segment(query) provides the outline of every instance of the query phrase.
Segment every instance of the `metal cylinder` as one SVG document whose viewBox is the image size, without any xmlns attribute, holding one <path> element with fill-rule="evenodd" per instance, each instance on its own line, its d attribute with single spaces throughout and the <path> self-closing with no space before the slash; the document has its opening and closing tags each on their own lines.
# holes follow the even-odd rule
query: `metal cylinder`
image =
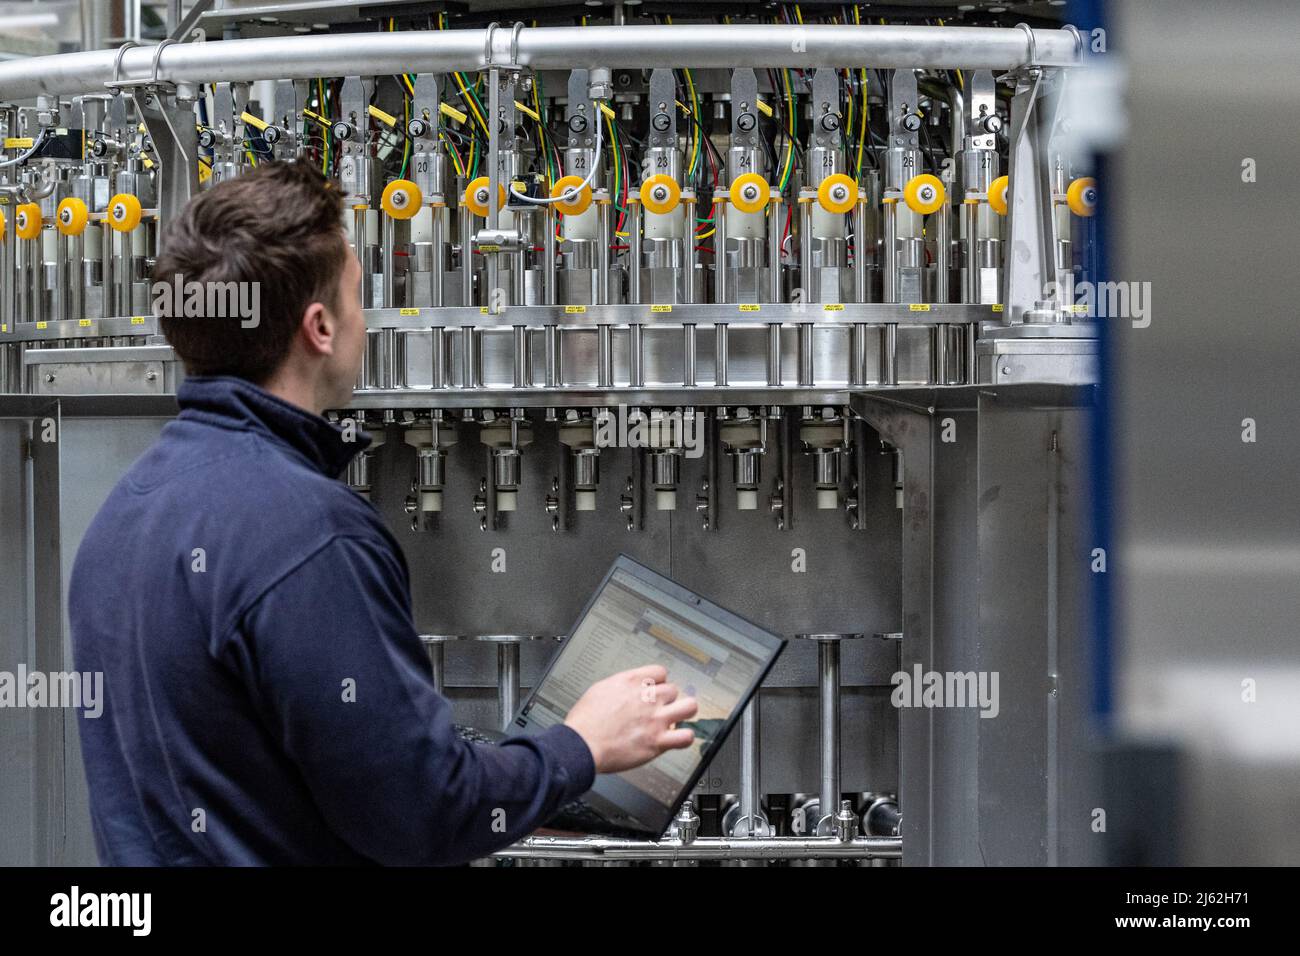
<svg viewBox="0 0 1300 956">
<path fill-rule="evenodd" d="M 520 650 L 518 642 L 506 641 L 498 644 L 497 650 L 498 664 L 498 711 L 499 725 L 503 731 L 508 729 L 519 704 L 520 684 Z"/>
<path fill-rule="evenodd" d="M 783 302 L 783 292 L 781 254 L 784 208 L 784 203 L 774 199 L 769 206 L 770 211 L 767 225 L 768 231 L 768 261 L 769 301 L 776 303 Z"/>
<path fill-rule="evenodd" d="M 799 386 L 804 387 L 813 387 L 814 380 L 813 324 L 804 322 L 798 325 L 798 334 Z"/>
<path fill-rule="evenodd" d="M 445 329 L 441 325 L 431 328 L 431 387 L 435 389 L 446 388 L 449 384 L 446 365 L 447 351 Z"/>
<path fill-rule="evenodd" d="M 593 488 L 599 484 L 599 453 L 597 449 L 578 449 L 573 452 L 573 483 L 576 488 L 585 489 Z"/>
<path fill-rule="evenodd" d="M 515 63 L 539 71 L 618 65 L 620 69 L 655 68 L 667 62 L 684 68 L 847 67 L 1011 70 L 1033 61 L 1042 66 L 1076 65 L 1081 55 L 1075 34 L 1059 29 L 1016 30 L 1011 28 L 847 25 L 801 25 L 798 45 L 791 44 L 791 27 L 775 24 L 660 26 L 629 25 L 499 30 L 491 38 L 492 62 Z M 362 76 L 398 74 L 418 63 L 422 72 L 440 73 L 481 69 L 486 59 L 485 30 L 377 32 L 226 40 L 218 44 L 172 44 L 161 50 L 150 44 L 121 52 L 109 49 L 0 62 L 0 87 L 10 101 L 45 95 L 100 92 L 109 81 L 211 83 L 278 79 L 311 79 L 321 75 Z"/>
<path fill-rule="evenodd" d="M 694 387 L 696 383 L 696 364 L 697 360 L 696 347 L 696 326 L 692 323 L 684 323 L 682 327 L 683 335 L 683 384 L 687 387 Z"/>
<path fill-rule="evenodd" d="M 492 449 L 494 487 L 498 489 L 510 489 L 517 488 L 520 480 L 521 464 L 521 455 L 517 448 L 504 447 Z"/>
<path fill-rule="evenodd" d="M 819 689 L 820 796 L 821 819 L 816 830 L 818 835 L 829 835 L 832 830 L 830 824 L 840 799 L 839 708 L 840 648 L 839 641 L 818 641 Z"/>
<path fill-rule="evenodd" d="M 880 377 L 880 384 L 887 385 L 897 385 L 897 323 L 887 323 L 881 326 Z"/>
<path fill-rule="evenodd" d="M 674 488 L 680 480 L 680 454 L 672 451 L 656 451 L 651 455 L 652 471 L 652 484 L 657 488 Z"/>
<path fill-rule="evenodd" d="M 715 327 L 715 385 L 720 386 L 726 386 L 728 382 L 728 325 L 719 322 Z"/>
<path fill-rule="evenodd" d="M 772 387 L 778 387 L 782 384 L 781 323 L 768 323 L 767 363 L 767 384 Z"/>
<path fill-rule="evenodd" d="M 630 323 L 628 329 L 629 352 L 628 356 L 629 368 L 629 386 L 635 388 L 643 387 L 642 351 L 642 326 L 638 323 Z"/>
<path fill-rule="evenodd" d="M 609 323 L 599 323 L 598 328 L 598 386 L 604 388 L 612 387 L 613 381 L 612 327 Z"/>
</svg>

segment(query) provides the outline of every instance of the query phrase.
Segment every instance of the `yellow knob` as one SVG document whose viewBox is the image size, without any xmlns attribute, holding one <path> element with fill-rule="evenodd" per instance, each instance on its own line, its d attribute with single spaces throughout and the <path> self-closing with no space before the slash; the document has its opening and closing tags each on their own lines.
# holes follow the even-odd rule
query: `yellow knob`
<svg viewBox="0 0 1300 956">
<path fill-rule="evenodd" d="M 988 191 L 988 202 L 993 211 L 1001 216 L 1005 216 L 1008 210 L 1007 193 L 1009 181 L 1007 176 L 1003 175 L 994 180 L 990 185 Z"/>
<path fill-rule="evenodd" d="M 858 187 L 854 180 L 845 174 L 837 173 L 829 176 L 820 183 L 817 192 L 817 199 L 822 208 L 828 212 L 842 215 L 852 210 L 858 198 Z"/>
<path fill-rule="evenodd" d="M 577 190 L 571 197 L 559 200 L 553 204 L 557 212 L 566 215 L 581 215 L 590 207 L 592 200 L 592 192 L 589 184 L 585 184 L 582 178 L 574 175 L 570 175 L 562 178 L 553 185 L 551 192 L 551 197 L 556 199 L 571 190 Z"/>
<path fill-rule="evenodd" d="M 680 201 L 680 187 L 674 179 L 666 175 L 661 174 L 650 177 L 643 181 L 640 188 L 641 202 L 648 211 L 657 214 L 666 214 L 676 209 Z"/>
<path fill-rule="evenodd" d="M 467 185 L 463 199 L 463 203 L 475 216 L 484 217 L 488 215 L 488 201 L 490 193 L 490 177 L 478 177 Z M 498 210 L 504 207 L 506 200 L 506 193 L 504 185 L 498 183 L 498 189 L 497 206 Z"/>
<path fill-rule="evenodd" d="M 739 176 L 732 182 L 729 192 L 730 203 L 740 212 L 753 213 L 763 208 L 769 200 L 770 190 L 768 182 L 757 173 L 746 173 Z"/>
<path fill-rule="evenodd" d="M 121 193 L 114 196 L 110 201 L 108 207 L 108 222 L 113 229 L 120 232 L 126 232 L 134 230 L 140 223 L 142 215 L 142 207 L 137 197 L 127 193 Z"/>
<path fill-rule="evenodd" d="M 922 174 L 912 178 L 904 187 L 903 198 L 908 207 L 920 215 L 929 215 L 939 210 L 944 204 L 946 197 L 944 185 L 936 176 L 929 174 Z"/>
<path fill-rule="evenodd" d="M 89 211 L 86 205 L 81 199 L 74 197 L 67 197 L 57 206 L 56 217 L 56 227 L 61 235 L 72 236 L 80 235 L 84 230 L 88 222 Z"/>
<path fill-rule="evenodd" d="M 419 211 L 422 201 L 421 191 L 417 184 L 408 180 L 401 179 L 390 182 L 385 188 L 381 197 L 381 207 L 392 219 L 403 220 L 410 219 Z"/>
<path fill-rule="evenodd" d="M 1098 194 L 1095 178 L 1085 177 L 1072 181 L 1067 190 L 1067 203 L 1071 211 L 1076 215 L 1083 217 L 1091 217 L 1096 213 Z"/>
<path fill-rule="evenodd" d="M 39 236 L 42 225 L 42 219 L 39 205 L 35 203 L 27 203 L 18 206 L 15 212 L 15 234 L 19 239 L 32 240 Z"/>
</svg>

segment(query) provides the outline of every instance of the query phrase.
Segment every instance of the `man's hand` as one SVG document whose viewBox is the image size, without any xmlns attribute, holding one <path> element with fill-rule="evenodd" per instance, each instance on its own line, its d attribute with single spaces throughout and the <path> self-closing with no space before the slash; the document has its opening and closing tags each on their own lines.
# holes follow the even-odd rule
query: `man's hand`
<svg viewBox="0 0 1300 956">
<path fill-rule="evenodd" d="M 641 766 L 667 750 L 689 747 L 695 738 L 691 729 L 674 729 L 674 723 L 691 719 L 699 709 L 696 700 L 689 697 L 678 700 L 678 687 L 667 682 L 667 671 L 662 665 L 649 665 L 613 675 L 591 686 L 569 712 L 564 723 L 581 736 L 591 750 L 597 773 L 613 773 Z"/>
</svg>

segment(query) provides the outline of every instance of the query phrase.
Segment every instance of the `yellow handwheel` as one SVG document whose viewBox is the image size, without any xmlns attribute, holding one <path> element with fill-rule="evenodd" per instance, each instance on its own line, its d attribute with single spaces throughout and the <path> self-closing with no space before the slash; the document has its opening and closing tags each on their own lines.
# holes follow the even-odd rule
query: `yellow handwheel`
<svg viewBox="0 0 1300 956">
<path fill-rule="evenodd" d="M 558 200 L 553 204 L 556 211 L 564 215 L 581 215 L 590 207 L 592 200 L 592 192 L 589 184 L 585 184 L 582 178 L 575 175 L 568 175 L 555 182 L 551 190 L 551 197 Z M 561 200 L 557 198 L 576 188 L 577 192 L 570 198 Z"/>
<path fill-rule="evenodd" d="M 1071 211 L 1076 215 L 1083 217 L 1090 217 L 1095 215 L 1098 197 L 1098 192 L 1095 179 L 1091 177 L 1084 177 L 1073 181 L 1067 189 L 1067 203 Z"/>
<path fill-rule="evenodd" d="M 929 215 L 939 210 L 944 204 L 946 197 L 944 185 L 936 176 L 929 174 L 922 174 L 912 178 L 904 187 L 903 198 L 908 207 L 920 215 Z"/>
<path fill-rule="evenodd" d="M 490 178 L 483 176 L 473 180 L 467 185 L 462 202 L 474 215 L 485 218 L 488 214 L 488 203 L 490 192 Z M 498 183 L 498 189 L 497 206 L 498 210 L 505 206 L 506 199 L 506 192 L 503 184 Z"/>
<path fill-rule="evenodd" d="M 746 173 L 739 176 L 732 182 L 729 192 L 730 203 L 739 211 L 745 213 L 757 212 L 768 203 L 770 196 L 770 188 L 768 183 L 761 175 L 754 173 Z"/>
<path fill-rule="evenodd" d="M 19 239 L 32 240 L 39 236 L 42 225 L 42 219 L 39 205 L 35 203 L 28 203 L 17 206 L 15 213 L 15 234 Z"/>
<path fill-rule="evenodd" d="M 1007 176 L 1003 175 L 994 180 L 990 185 L 988 191 L 988 202 L 993 211 L 1000 216 L 1005 216 L 1008 210 L 1007 193 L 1009 181 Z"/>
<path fill-rule="evenodd" d="M 836 214 L 843 214 L 852 210 L 858 198 L 858 187 L 852 178 L 841 172 L 829 176 L 820 183 L 817 192 L 817 200 L 821 207 L 828 212 Z"/>
<path fill-rule="evenodd" d="M 666 214 L 676 209 L 680 201 L 680 188 L 675 180 L 667 175 L 660 174 L 649 177 L 640 186 L 640 200 L 648 212 L 658 214 Z"/>
<path fill-rule="evenodd" d="M 72 236 L 80 235 L 87 225 L 89 213 L 86 204 L 81 199 L 74 197 L 67 197 L 57 206 L 56 217 L 56 227 L 61 235 Z"/>
<path fill-rule="evenodd" d="M 410 219 L 419 211 L 422 201 L 422 194 L 419 186 L 410 180 L 401 179 L 390 182 L 385 188 L 381 197 L 381 207 L 392 219 L 403 220 Z"/>
<path fill-rule="evenodd" d="M 142 207 L 137 197 L 131 194 L 123 193 L 115 195 L 109 202 L 107 218 L 110 226 L 118 232 L 127 232 L 133 230 L 139 225 L 142 215 Z"/>
</svg>

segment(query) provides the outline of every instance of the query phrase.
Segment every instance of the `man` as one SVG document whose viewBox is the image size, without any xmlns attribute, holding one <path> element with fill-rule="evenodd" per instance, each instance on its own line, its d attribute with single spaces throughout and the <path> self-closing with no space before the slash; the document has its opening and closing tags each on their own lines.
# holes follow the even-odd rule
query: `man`
<svg viewBox="0 0 1300 956">
<path fill-rule="evenodd" d="M 337 480 L 350 458 L 370 442 L 362 432 L 352 441 L 320 413 L 348 405 L 366 345 L 358 263 L 343 235 L 341 196 L 307 164 L 269 164 L 203 193 L 170 226 L 154 274 L 159 281 L 255 283 L 258 316 L 161 317 L 162 327 L 190 375 L 177 392 L 181 412 L 114 489 L 87 531 L 72 572 L 69 613 L 76 667 L 105 673 L 105 713 L 79 722 L 98 854 L 103 864 L 457 864 L 488 854 L 526 835 L 591 786 L 595 774 L 632 768 L 692 741 L 692 731 L 674 726 L 697 712 L 657 665 L 618 674 L 590 687 L 560 727 L 491 747 L 463 742 L 453 728 L 450 704 L 435 692 L 412 621 L 407 567 L 398 545 L 370 505 Z"/>
</svg>

